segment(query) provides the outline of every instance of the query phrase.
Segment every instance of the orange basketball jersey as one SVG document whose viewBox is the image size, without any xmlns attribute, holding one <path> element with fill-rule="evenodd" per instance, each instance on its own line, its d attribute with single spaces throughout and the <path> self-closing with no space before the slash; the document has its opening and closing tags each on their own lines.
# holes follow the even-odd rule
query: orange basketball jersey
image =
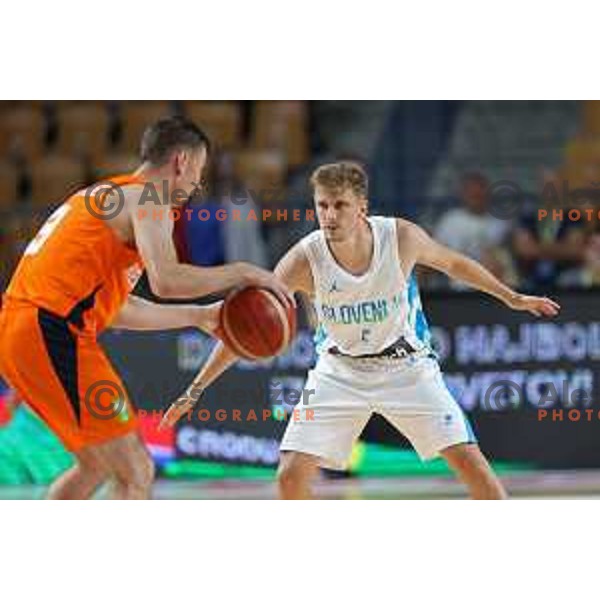
<svg viewBox="0 0 600 600">
<path fill-rule="evenodd" d="M 92 186 L 72 195 L 49 217 L 36 236 L 28 245 L 16 269 L 5 295 L 5 305 L 24 303 L 40 307 L 68 320 L 82 329 L 100 332 L 110 324 L 126 300 L 142 272 L 142 263 L 137 250 L 124 243 L 106 221 L 96 216 L 90 208 L 102 201 L 99 195 L 89 195 L 86 203 L 86 190 L 91 190 Z M 109 178 L 110 182 L 121 187 L 144 182 L 133 174 Z"/>
</svg>

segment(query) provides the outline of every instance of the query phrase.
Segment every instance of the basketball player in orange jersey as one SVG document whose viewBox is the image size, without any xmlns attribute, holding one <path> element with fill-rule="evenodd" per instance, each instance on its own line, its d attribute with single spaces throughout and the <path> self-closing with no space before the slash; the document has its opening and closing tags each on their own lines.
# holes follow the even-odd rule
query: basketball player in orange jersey
<svg viewBox="0 0 600 600">
<path fill-rule="evenodd" d="M 270 273 L 244 262 L 206 269 L 178 262 L 172 238 L 173 220 L 167 216 L 173 198 L 180 202 L 198 188 L 209 149 L 209 139 L 194 123 L 179 117 L 161 119 L 144 133 L 141 145 L 141 165 L 133 174 L 111 178 L 113 190 L 84 189 L 75 193 L 54 212 L 27 247 L 6 292 L 0 317 L 0 374 L 26 401 L 32 409 L 44 420 L 76 458 L 75 464 L 50 486 L 48 497 L 56 499 L 88 499 L 103 482 L 111 482 L 113 498 L 136 499 L 149 497 L 153 476 L 153 463 L 140 438 L 135 417 L 121 381 L 96 339 L 98 334 L 109 327 L 139 330 L 197 327 L 211 334 L 217 331 L 218 313 L 217 306 L 160 305 L 129 295 L 144 268 L 153 292 L 161 298 L 195 298 L 240 285 L 263 285 L 288 298 L 286 288 Z M 152 184 L 162 203 L 162 213 L 158 215 L 156 204 L 140 202 L 146 184 Z M 100 409 L 109 406 L 121 402 L 123 408 L 112 418 L 103 418 Z M 113 397 L 91 398 L 88 393 L 96 387 L 113 389 Z M 140 218 L 140 205 L 151 208 L 152 217 Z"/>
<path fill-rule="evenodd" d="M 367 216 L 368 180 L 363 168 L 353 163 L 336 163 L 319 167 L 311 178 L 319 228 L 295 244 L 277 265 L 275 273 L 291 290 L 305 293 L 313 300 L 318 320 L 315 339 L 318 357 L 316 365 L 309 373 L 305 388 L 310 394 L 309 405 L 300 409 L 301 419 L 290 419 L 281 444 L 281 456 L 278 474 L 279 494 L 282 499 L 310 498 L 310 486 L 320 466 L 344 470 L 353 444 L 373 413 L 380 413 L 409 440 L 423 461 L 441 456 L 467 487 L 473 499 L 502 499 L 506 492 L 480 450 L 467 418 L 444 384 L 430 338 L 429 328 L 420 301 L 414 269 L 417 264 L 425 265 L 497 298 L 511 309 L 541 316 L 555 316 L 560 307 L 549 298 L 522 295 L 506 286 L 476 261 L 439 244 L 417 225 L 403 219 Z M 173 404 L 163 419 L 162 426 L 169 426 L 190 409 L 206 387 L 237 359 L 231 350 L 219 343 L 189 390 L 188 394 Z"/>
</svg>

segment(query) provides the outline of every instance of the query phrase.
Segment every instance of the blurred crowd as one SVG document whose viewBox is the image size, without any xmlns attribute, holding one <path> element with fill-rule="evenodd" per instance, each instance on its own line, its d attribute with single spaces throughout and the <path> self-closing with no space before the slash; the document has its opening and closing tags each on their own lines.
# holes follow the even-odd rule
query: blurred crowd
<svg viewBox="0 0 600 600">
<path fill-rule="evenodd" d="M 311 151 L 309 103 L 301 101 L 168 101 L 113 101 L 43 101 L 9 102 L 0 102 L 0 268 L 0 290 L 4 288 L 24 247 L 53 209 L 62 201 L 69 191 L 111 175 L 129 172 L 138 166 L 138 150 L 141 136 L 147 125 L 165 115 L 182 114 L 201 124 L 214 144 L 204 187 L 204 196 L 197 204 L 214 212 L 227 197 L 243 196 L 243 203 L 236 203 L 235 208 L 244 211 L 265 206 L 277 208 L 285 201 L 285 184 L 301 164 L 308 162 Z M 234 260 L 248 260 L 264 266 L 272 264 L 271 249 L 283 225 L 274 218 L 258 222 L 242 222 L 193 219 L 187 227 L 177 226 L 176 243 L 185 260 L 208 266 Z"/>
<path fill-rule="evenodd" d="M 600 224 L 593 196 L 570 203 L 560 198 L 564 188 L 564 181 L 558 172 L 542 167 L 537 190 L 508 198 L 509 206 L 493 206 L 494 202 L 503 202 L 493 194 L 493 184 L 480 172 L 465 173 L 460 182 L 455 206 L 445 211 L 430 228 L 432 236 L 440 242 L 480 262 L 506 283 L 525 291 L 550 291 L 555 288 L 592 287 L 600 285 Z M 464 289 L 460 284 L 433 273 L 425 272 L 423 279 L 428 288 L 441 288 Z"/>
<path fill-rule="evenodd" d="M 185 114 L 204 127 L 215 145 L 206 178 L 204 197 L 191 202 L 192 209 L 210 211 L 210 219 L 196 218 L 176 226 L 176 245 L 183 260 L 207 266 L 238 260 L 247 260 L 271 268 L 291 243 L 314 227 L 314 223 L 294 223 L 276 218 L 277 208 L 303 208 L 311 204 L 306 183 L 311 169 L 322 162 L 341 158 L 364 158 L 366 163 L 378 138 L 391 135 L 384 127 L 380 135 L 377 119 L 384 123 L 386 103 L 278 101 L 113 101 L 0 102 L 0 288 L 4 288 L 20 254 L 46 217 L 71 189 L 111 175 L 126 172 L 138 166 L 137 153 L 141 134 L 148 124 L 167 114 Z M 584 108 L 584 128 L 567 146 L 562 168 L 541 168 L 535 189 L 525 191 L 508 216 L 499 215 L 491 205 L 490 186 L 485 170 L 463 172 L 452 201 L 444 205 L 432 197 L 430 204 L 435 217 L 420 221 L 437 240 L 481 262 L 504 281 L 523 290 L 550 290 L 557 287 L 591 287 L 600 284 L 600 229 L 597 219 L 539 219 L 538 208 L 546 206 L 550 192 L 561 196 L 565 180 L 577 185 L 584 181 L 600 181 L 600 105 L 589 101 Z M 463 289 L 461 285 L 433 272 L 422 272 L 423 285 L 430 289 Z M 215 212 L 224 206 L 242 211 L 241 221 L 215 219 Z M 244 217 L 251 209 L 273 208 L 272 218 L 247 221 Z M 375 213 L 378 207 L 376 196 L 370 200 Z M 356 150 L 356 156 L 348 155 L 348 147 Z"/>
</svg>

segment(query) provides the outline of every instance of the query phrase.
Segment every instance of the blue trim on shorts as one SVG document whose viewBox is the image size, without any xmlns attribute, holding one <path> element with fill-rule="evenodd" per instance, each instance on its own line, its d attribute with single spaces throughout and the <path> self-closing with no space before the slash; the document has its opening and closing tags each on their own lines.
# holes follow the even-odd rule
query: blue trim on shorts
<svg viewBox="0 0 600 600">
<path fill-rule="evenodd" d="M 463 419 L 464 419 L 468 434 L 468 442 L 471 443 L 478 443 L 478 440 L 474 432 L 470 422 L 468 418 L 464 412 L 461 406 L 459 404 L 459 409 L 460 409 L 463 415 Z"/>
<path fill-rule="evenodd" d="M 453 400 L 457 404 L 460 411 L 463 417 L 467 431 L 468 438 L 467 441 L 469 443 L 478 443 L 478 439 L 473 429 L 469 419 L 466 414 L 464 410 L 447 385 L 442 372 L 440 368 L 440 375 L 444 386 Z"/>
</svg>

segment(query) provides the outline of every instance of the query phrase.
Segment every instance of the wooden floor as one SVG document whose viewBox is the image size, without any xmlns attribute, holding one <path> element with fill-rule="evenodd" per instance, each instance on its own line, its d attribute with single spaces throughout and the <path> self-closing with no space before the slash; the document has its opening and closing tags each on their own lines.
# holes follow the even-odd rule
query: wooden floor
<svg viewBox="0 0 600 600">
<path fill-rule="evenodd" d="M 315 490 L 319 497 L 329 499 L 457 499 L 466 498 L 465 489 L 452 479 L 446 477 L 420 478 L 403 478 L 320 480 Z M 512 498 L 520 499 L 537 499 L 575 498 L 600 499 L 600 471 L 525 473 L 502 478 Z M 206 480 L 182 481 L 163 480 L 156 483 L 154 493 L 155 499 L 222 499 L 226 500 L 243 499 L 275 499 L 275 484 L 269 481 L 223 480 L 210 481 Z M 38 486 L 15 486 L 11 487 L 0 487 L 0 499 L 39 499 L 43 497 L 45 489 Z"/>
</svg>

